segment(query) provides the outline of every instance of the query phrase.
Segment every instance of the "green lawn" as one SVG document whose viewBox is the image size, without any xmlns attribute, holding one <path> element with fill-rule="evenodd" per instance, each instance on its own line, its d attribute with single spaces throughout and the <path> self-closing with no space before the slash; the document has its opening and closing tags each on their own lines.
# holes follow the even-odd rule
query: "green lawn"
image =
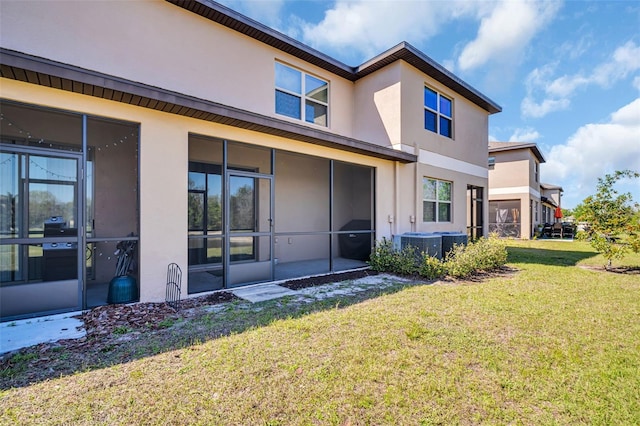
<svg viewBox="0 0 640 426">
<path fill-rule="evenodd" d="M 640 275 L 610 273 L 592 268 L 605 262 L 584 243 L 544 241 L 520 242 L 509 242 L 510 266 L 518 271 L 480 281 L 419 285 L 343 307 L 339 305 L 306 315 L 296 315 L 239 333 L 116 366 L 76 374 L 0 393 L 1 424 L 161 424 L 271 424 L 409 424 L 593 424 L 614 425 L 640 424 Z M 640 266 L 640 255 L 629 256 L 622 264 Z"/>
</svg>

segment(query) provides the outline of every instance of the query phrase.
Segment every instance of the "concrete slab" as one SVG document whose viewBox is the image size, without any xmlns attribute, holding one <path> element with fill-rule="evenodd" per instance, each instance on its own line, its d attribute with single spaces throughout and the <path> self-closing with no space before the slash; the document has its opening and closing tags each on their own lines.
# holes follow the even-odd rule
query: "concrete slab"
<svg viewBox="0 0 640 426">
<path fill-rule="evenodd" d="M 25 347 L 47 342 L 52 342 L 63 339 L 71 339 L 80 338 L 86 335 L 83 321 L 73 317 L 81 314 L 81 312 L 74 312 L 29 319 L 5 322 L 0 324 L 0 354 L 13 351 Z"/>
<path fill-rule="evenodd" d="M 231 291 L 234 295 L 242 299 L 247 300 L 253 303 L 265 301 L 283 297 L 296 295 L 296 292 L 287 288 L 274 284 L 262 284 L 256 286 L 240 288 Z"/>
</svg>

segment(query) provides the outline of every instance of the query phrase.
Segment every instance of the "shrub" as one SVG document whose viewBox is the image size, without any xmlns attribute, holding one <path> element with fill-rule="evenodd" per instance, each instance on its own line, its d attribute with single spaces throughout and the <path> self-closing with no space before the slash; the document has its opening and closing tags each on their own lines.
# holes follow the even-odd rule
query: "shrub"
<svg viewBox="0 0 640 426">
<path fill-rule="evenodd" d="M 506 244 L 495 235 L 492 235 L 488 238 L 481 238 L 466 245 L 455 245 L 451 251 L 445 257 L 444 261 L 430 256 L 425 253 L 418 252 L 416 248 L 408 246 L 401 250 L 395 250 L 392 241 L 384 238 L 376 244 L 370 258 L 369 264 L 373 270 L 380 272 L 389 272 L 404 275 L 411 275 L 418 274 L 427 279 L 436 279 L 447 275 L 457 278 L 464 278 L 480 271 L 489 271 L 505 265 L 507 258 Z"/>
<path fill-rule="evenodd" d="M 379 272 L 391 272 L 394 261 L 395 254 L 392 241 L 383 237 L 381 241 L 376 242 L 375 246 L 374 246 L 368 263 L 372 270 Z"/>
<path fill-rule="evenodd" d="M 412 247 L 406 247 L 399 251 L 394 249 L 392 241 L 384 238 L 374 246 L 369 262 L 368 262 L 372 269 L 379 272 L 389 272 L 404 275 L 409 275 L 416 274 L 418 270 L 418 266 L 422 256 L 416 255 L 416 249 Z"/>
<path fill-rule="evenodd" d="M 400 251 L 396 251 L 393 259 L 392 272 L 402 275 L 413 275 L 418 273 L 420 263 L 423 256 L 415 247 L 407 246 Z"/>
<path fill-rule="evenodd" d="M 458 278 L 463 278 L 480 271 L 489 271 L 502 266 L 507 262 L 507 253 L 505 243 L 494 235 L 492 235 L 488 238 L 482 238 L 470 243 L 466 246 L 460 245 L 456 245 L 453 250 L 449 252 L 445 260 L 445 269 L 448 275 Z"/>
<path fill-rule="evenodd" d="M 441 278 L 446 275 L 444 264 L 441 260 L 435 257 L 429 256 L 423 253 L 423 258 L 418 270 L 419 275 L 428 279 L 434 279 Z"/>
</svg>

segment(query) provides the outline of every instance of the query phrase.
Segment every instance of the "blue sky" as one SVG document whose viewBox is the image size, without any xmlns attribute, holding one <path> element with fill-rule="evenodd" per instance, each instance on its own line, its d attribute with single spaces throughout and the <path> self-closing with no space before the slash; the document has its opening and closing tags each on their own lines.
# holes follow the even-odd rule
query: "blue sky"
<svg viewBox="0 0 640 426">
<path fill-rule="evenodd" d="M 564 187 L 563 207 L 572 208 L 595 191 L 597 178 L 616 170 L 629 169 L 640 171 L 640 0 L 620 1 L 453 1 L 413 0 L 409 1 L 355 0 L 349 1 L 223 0 L 223 4 L 349 65 L 358 65 L 403 41 L 407 41 L 502 106 L 504 112 L 490 116 L 489 139 L 498 141 L 537 142 L 547 161 L 541 168 L 542 181 Z M 621 183 L 617 189 L 631 192 L 635 201 L 640 201 L 640 179 Z"/>
</svg>

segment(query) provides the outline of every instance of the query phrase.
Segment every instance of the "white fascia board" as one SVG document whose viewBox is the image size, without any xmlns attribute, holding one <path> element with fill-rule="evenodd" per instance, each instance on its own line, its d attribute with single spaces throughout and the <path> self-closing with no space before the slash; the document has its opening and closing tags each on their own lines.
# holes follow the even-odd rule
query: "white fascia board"
<svg viewBox="0 0 640 426">
<path fill-rule="evenodd" d="M 418 156 L 418 161 L 423 164 L 450 170 L 482 178 L 488 179 L 488 168 L 476 165 L 432 152 L 420 149 Z"/>
<path fill-rule="evenodd" d="M 498 195 L 517 194 L 528 193 L 532 195 L 537 198 L 541 198 L 540 193 L 534 189 L 530 187 L 526 186 L 522 186 L 520 187 L 513 187 L 491 188 L 489 190 L 489 195 Z"/>
</svg>

